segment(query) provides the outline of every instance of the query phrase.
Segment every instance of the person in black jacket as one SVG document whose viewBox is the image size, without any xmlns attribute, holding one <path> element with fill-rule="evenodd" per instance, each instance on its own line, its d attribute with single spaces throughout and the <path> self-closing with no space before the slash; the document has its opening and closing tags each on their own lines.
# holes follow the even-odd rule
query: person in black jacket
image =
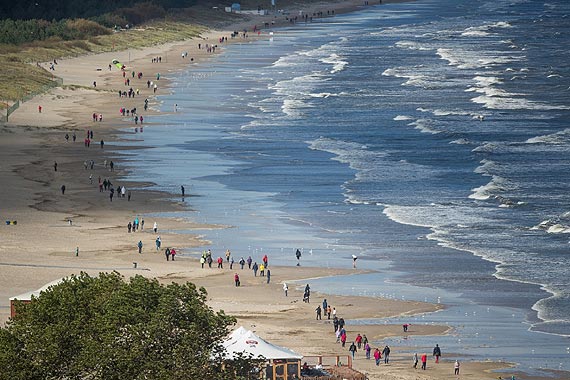
<svg viewBox="0 0 570 380">
<path fill-rule="evenodd" d="M 439 359 L 441 355 L 441 350 L 438 345 L 437 343 L 433 350 L 433 356 L 435 356 L 435 363 L 439 363 Z"/>
</svg>

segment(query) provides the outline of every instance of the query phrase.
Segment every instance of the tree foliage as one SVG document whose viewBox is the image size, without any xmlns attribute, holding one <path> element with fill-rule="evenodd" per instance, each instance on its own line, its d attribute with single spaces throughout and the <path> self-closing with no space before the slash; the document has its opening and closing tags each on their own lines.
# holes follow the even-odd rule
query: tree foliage
<svg viewBox="0 0 570 380">
<path fill-rule="evenodd" d="M 243 379 L 258 363 L 247 358 L 240 358 L 221 367 L 223 352 L 220 343 L 236 320 L 222 312 L 215 312 L 206 305 L 206 292 L 204 288 L 197 289 L 193 283 L 164 285 L 137 275 L 126 282 L 118 273 L 102 274 L 95 278 L 81 272 L 52 287 L 28 304 L 17 304 L 17 315 L 0 330 L 0 380 L 51 379 L 159 379 Z"/>
<path fill-rule="evenodd" d="M 101 35 L 111 33 L 108 29 L 93 21 L 81 19 L 53 21 L 39 20 L 15 20 L 7 19 L 5 20 L 0 20 L 0 43 L 11 44 L 15 45 L 38 40 L 46 40 L 52 38 L 58 38 L 62 40 L 67 40 L 86 39 L 92 36 Z"/>
<path fill-rule="evenodd" d="M 119 1 L 113 0 L 36 0 L 34 1 L 6 1 L 0 2 L 0 19 L 28 20 L 34 19 L 56 20 L 78 18 L 90 18 L 107 13 L 114 13 L 117 9 L 135 7 L 142 3 L 149 2 L 149 0 L 123 0 Z M 195 4 L 198 0 L 152 0 L 152 3 L 167 10 L 173 8 L 182 8 L 189 7 Z"/>
</svg>

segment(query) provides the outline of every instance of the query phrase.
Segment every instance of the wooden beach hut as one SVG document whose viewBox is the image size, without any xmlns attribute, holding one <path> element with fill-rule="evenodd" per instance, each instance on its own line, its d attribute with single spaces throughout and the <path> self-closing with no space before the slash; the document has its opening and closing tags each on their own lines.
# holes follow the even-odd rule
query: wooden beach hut
<svg viewBox="0 0 570 380">
<path fill-rule="evenodd" d="M 13 297 L 9 298 L 10 302 L 11 316 L 13 319 L 16 314 L 16 302 L 30 303 L 33 297 L 39 297 L 41 292 L 45 291 L 52 286 L 59 284 L 64 279 L 60 278 L 49 283 L 36 290 L 27 292 Z"/>
</svg>

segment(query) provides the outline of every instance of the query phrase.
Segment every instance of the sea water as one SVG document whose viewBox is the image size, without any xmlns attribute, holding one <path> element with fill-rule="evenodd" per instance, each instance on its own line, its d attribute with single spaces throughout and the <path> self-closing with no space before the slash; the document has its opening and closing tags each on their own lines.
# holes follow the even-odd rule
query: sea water
<svg viewBox="0 0 570 380">
<path fill-rule="evenodd" d="M 312 288 L 316 291 L 440 302 L 450 307 L 445 311 L 403 320 L 367 321 L 377 323 L 449 323 L 454 332 L 438 342 L 448 352 L 471 354 L 478 359 L 501 359 L 519 363 L 519 368 L 531 372 L 539 368 L 570 369 L 570 277 L 570 192 L 570 124 L 570 3 L 562 0 L 540 1 L 512 0 L 429 0 L 368 7 L 352 14 L 321 19 L 274 31 L 273 38 L 230 45 L 206 64 L 192 64 L 188 71 L 175 74 L 172 94 L 158 96 L 164 116 L 145 117 L 151 124 L 142 133 L 126 135 L 135 145 L 147 148 L 128 152 L 127 164 L 132 170 L 131 179 L 155 182 L 155 188 L 177 194 L 185 184 L 188 204 L 195 212 L 182 214 L 195 221 L 226 226 L 231 228 L 180 232 L 201 234 L 211 241 L 215 258 L 229 248 L 237 260 L 242 256 L 259 261 L 267 253 L 270 263 L 296 265 L 295 248 L 302 249 L 301 265 L 351 268 L 351 254 L 358 255 L 357 266 L 378 271 L 371 274 L 313 281 Z M 432 337 L 393 342 L 413 350 L 434 345 Z"/>
</svg>

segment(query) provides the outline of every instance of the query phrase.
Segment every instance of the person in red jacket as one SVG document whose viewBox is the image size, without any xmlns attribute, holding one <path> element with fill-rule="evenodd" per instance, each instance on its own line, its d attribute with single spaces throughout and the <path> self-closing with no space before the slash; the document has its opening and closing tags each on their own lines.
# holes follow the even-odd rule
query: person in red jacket
<svg viewBox="0 0 570 380">
<path fill-rule="evenodd" d="M 235 285 L 236 287 L 240 286 L 240 281 L 239 276 L 236 272 L 234 276 Z"/>
<path fill-rule="evenodd" d="M 426 370 L 427 362 L 427 354 L 423 353 L 425 354 L 422 354 L 421 358 L 422 364 L 422 370 Z"/>
<path fill-rule="evenodd" d="M 220 257 L 219 256 L 217 260 L 218 266 L 218 268 L 223 269 L 223 259 Z"/>
<path fill-rule="evenodd" d="M 360 333 L 356 336 L 355 341 L 356 345 L 357 344 L 358 349 L 360 349 L 362 344 L 362 337 Z"/>
</svg>

